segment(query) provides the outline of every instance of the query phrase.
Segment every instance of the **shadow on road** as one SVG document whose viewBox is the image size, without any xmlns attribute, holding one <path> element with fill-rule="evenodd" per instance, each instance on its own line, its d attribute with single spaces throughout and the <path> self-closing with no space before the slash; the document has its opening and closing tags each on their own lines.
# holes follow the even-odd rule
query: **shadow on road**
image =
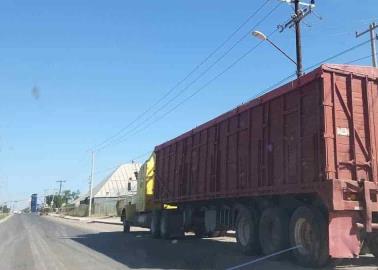
<svg viewBox="0 0 378 270">
<path fill-rule="evenodd" d="M 242 255 L 238 249 L 235 243 L 222 241 L 222 238 L 212 239 L 198 239 L 193 236 L 187 236 L 183 239 L 171 240 L 152 239 L 148 232 L 143 231 L 139 232 L 131 232 L 127 234 L 120 232 L 104 232 L 92 234 L 85 234 L 71 239 L 109 257 L 125 265 L 130 268 L 179 269 L 224 269 L 253 260 L 255 258 Z M 377 261 L 371 257 L 364 257 L 357 260 L 342 260 L 334 261 L 327 269 L 349 269 L 356 266 L 358 267 L 377 266 Z M 261 262 L 253 266 L 253 269 L 276 269 L 284 270 L 289 269 L 309 269 L 299 267 L 288 261 L 269 261 L 265 262 Z M 247 267 L 242 269 L 252 269 Z"/>
</svg>

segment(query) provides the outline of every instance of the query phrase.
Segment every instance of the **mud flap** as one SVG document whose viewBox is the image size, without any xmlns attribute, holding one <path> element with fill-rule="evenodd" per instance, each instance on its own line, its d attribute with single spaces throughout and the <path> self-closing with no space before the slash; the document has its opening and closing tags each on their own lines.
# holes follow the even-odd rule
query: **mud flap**
<svg viewBox="0 0 378 270">
<path fill-rule="evenodd" d="M 356 224 L 360 219 L 358 212 L 354 211 L 334 211 L 329 213 L 329 248 L 330 256 L 334 258 L 354 258 L 358 257 L 360 253 L 361 245 L 359 238 L 359 233 Z"/>
</svg>

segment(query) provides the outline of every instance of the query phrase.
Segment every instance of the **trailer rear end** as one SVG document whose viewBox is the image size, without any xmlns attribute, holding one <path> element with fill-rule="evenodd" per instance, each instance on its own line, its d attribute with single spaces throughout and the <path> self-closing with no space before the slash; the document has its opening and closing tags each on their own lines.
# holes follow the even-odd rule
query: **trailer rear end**
<svg viewBox="0 0 378 270">
<path fill-rule="evenodd" d="M 166 231 L 194 231 L 200 236 L 219 234 L 229 229 L 235 229 L 238 242 L 242 250 L 249 253 L 261 251 L 267 255 L 288 247 L 297 247 L 293 252 L 299 263 L 306 265 L 323 265 L 331 258 L 350 258 L 359 256 L 362 244 L 367 243 L 371 251 L 378 257 L 378 186 L 377 182 L 378 102 L 378 69 L 366 67 L 327 64 L 321 66 L 310 73 L 218 117 L 174 139 L 156 147 L 155 191 L 154 198 L 158 203 L 176 205 L 178 209 L 160 212 L 161 227 Z"/>
</svg>

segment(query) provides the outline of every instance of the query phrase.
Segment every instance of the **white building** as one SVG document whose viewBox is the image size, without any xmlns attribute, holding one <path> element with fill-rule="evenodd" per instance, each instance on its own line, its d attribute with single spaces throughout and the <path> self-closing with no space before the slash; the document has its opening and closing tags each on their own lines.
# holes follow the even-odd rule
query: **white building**
<svg viewBox="0 0 378 270">
<path fill-rule="evenodd" d="M 140 164 L 136 163 L 129 163 L 121 165 L 112 172 L 93 188 L 93 198 L 116 198 L 122 196 L 134 194 L 136 191 L 137 186 L 136 177 L 136 173 L 138 173 L 140 168 Z M 86 197 L 89 197 L 89 191 L 86 195 Z"/>
<path fill-rule="evenodd" d="M 124 197 L 135 194 L 137 188 L 136 173 L 138 173 L 141 165 L 133 162 L 121 165 L 113 171 L 99 183 L 93 187 L 93 194 L 92 192 L 94 211 L 95 213 L 100 211 L 105 212 L 111 211 L 110 208 L 115 208 L 116 203 L 119 198 Z M 90 192 L 89 190 L 85 195 L 83 195 L 78 199 L 73 202 L 75 205 L 79 205 L 81 203 L 88 203 Z"/>
</svg>

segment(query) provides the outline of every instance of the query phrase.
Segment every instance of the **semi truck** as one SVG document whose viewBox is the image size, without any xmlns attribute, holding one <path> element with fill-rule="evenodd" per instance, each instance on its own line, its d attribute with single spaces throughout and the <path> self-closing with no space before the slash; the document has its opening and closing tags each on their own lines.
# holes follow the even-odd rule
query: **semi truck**
<svg viewBox="0 0 378 270">
<path fill-rule="evenodd" d="M 207 237 L 216 232 L 235 230 L 237 244 L 244 253 L 268 255 L 291 247 L 293 256 L 300 265 L 322 267 L 333 258 L 355 258 L 359 256 L 363 245 L 367 246 L 372 254 L 378 258 L 378 68 L 348 65 L 324 64 L 307 74 L 234 109 L 169 141 L 156 146 L 153 154 L 142 167 L 138 177 L 138 192 L 134 200 L 127 202 L 122 214 L 125 232 L 129 231 L 130 225 L 149 227 L 154 238 L 184 237 L 185 232 L 191 231 L 200 237 Z"/>
</svg>

